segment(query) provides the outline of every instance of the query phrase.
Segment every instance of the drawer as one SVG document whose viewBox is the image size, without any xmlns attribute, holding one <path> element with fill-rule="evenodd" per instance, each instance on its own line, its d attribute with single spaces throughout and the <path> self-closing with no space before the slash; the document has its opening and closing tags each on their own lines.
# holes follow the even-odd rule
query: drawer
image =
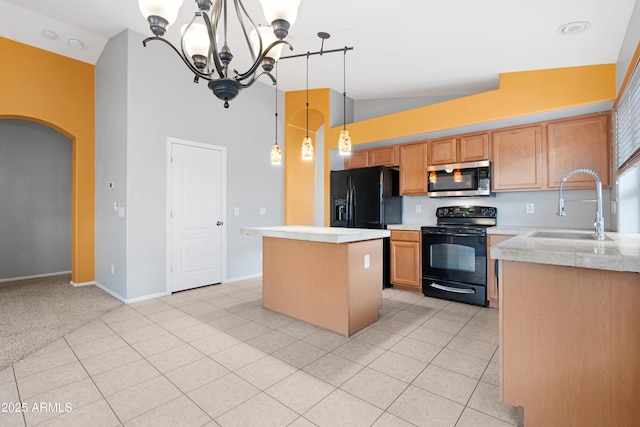
<svg viewBox="0 0 640 427">
<path fill-rule="evenodd" d="M 421 231 L 394 230 L 391 230 L 391 240 L 411 241 L 415 242 L 419 242 L 421 237 Z"/>
</svg>

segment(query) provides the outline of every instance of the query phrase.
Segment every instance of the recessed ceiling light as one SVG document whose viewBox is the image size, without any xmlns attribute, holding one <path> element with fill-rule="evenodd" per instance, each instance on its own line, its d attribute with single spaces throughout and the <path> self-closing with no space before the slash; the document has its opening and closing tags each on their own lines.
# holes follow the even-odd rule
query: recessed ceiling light
<svg viewBox="0 0 640 427">
<path fill-rule="evenodd" d="M 54 31 L 48 30 L 44 30 L 43 29 L 42 34 L 44 37 L 52 40 L 57 39 L 58 35 Z"/>
<path fill-rule="evenodd" d="M 75 49 L 81 49 L 85 46 L 84 45 L 80 40 L 73 38 L 72 38 L 68 40 L 69 47 L 70 46 Z"/>
<path fill-rule="evenodd" d="M 557 30 L 559 33 L 568 35 L 577 34 L 586 31 L 590 28 L 591 24 L 585 21 L 577 21 L 571 22 L 560 26 Z"/>
</svg>

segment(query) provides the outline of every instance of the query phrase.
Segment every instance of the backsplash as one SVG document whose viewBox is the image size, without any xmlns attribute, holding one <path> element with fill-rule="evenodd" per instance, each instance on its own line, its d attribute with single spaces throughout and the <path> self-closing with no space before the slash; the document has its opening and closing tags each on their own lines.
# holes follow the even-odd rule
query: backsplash
<svg viewBox="0 0 640 427">
<path fill-rule="evenodd" d="M 430 198 L 426 196 L 403 196 L 403 224 L 422 224 L 427 225 L 435 223 L 435 210 L 441 206 L 464 205 L 490 206 L 498 208 L 497 226 L 518 226 L 592 229 L 595 217 L 596 207 L 595 202 L 570 202 L 570 200 L 595 199 L 595 190 L 563 190 L 565 205 L 566 216 L 560 217 L 556 215 L 558 204 L 558 191 L 536 191 L 496 193 L 495 197 L 468 197 Z M 605 230 L 611 230 L 610 190 L 606 188 L 603 192 L 603 212 L 605 220 Z M 527 213 L 527 204 L 533 204 L 533 213 Z"/>
</svg>

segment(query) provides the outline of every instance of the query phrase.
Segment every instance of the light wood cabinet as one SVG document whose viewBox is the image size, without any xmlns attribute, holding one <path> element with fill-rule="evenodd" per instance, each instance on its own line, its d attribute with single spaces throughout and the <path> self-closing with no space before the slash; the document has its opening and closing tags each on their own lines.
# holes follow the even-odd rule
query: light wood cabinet
<svg viewBox="0 0 640 427">
<path fill-rule="evenodd" d="M 430 165 L 437 165 L 488 160 L 489 156 L 489 137 L 488 133 L 483 133 L 479 134 L 472 134 L 432 140 L 428 142 L 429 151 L 428 156 Z"/>
<path fill-rule="evenodd" d="M 368 159 L 368 152 L 365 150 L 361 150 L 359 151 L 352 151 L 351 154 L 344 159 L 345 169 L 349 169 L 360 168 L 369 166 Z"/>
<path fill-rule="evenodd" d="M 530 189 L 543 189 L 542 170 L 542 125 L 534 125 L 503 129 L 491 133 L 491 155 L 493 180 L 492 185 L 494 191 Z"/>
<path fill-rule="evenodd" d="M 426 172 L 427 162 L 427 141 L 400 145 L 399 149 L 400 155 L 400 195 L 423 195 L 427 193 L 427 176 Z"/>
<path fill-rule="evenodd" d="M 457 161 L 457 138 L 453 137 L 454 138 L 446 138 L 428 141 L 428 153 L 429 165 L 436 165 L 456 163 Z"/>
<path fill-rule="evenodd" d="M 467 135 L 459 137 L 458 146 L 458 156 L 459 162 L 470 162 L 488 160 L 489 158 L 489 133 L 482 133 L 480 134 Z"/>
<path fill-rule="evenodd" d="M 492 234 L 488 236 L 488 248 L 489 250 L 487 258 L 487 299 L 488 297 L 490 307 L 498 307 L 499 303 L 498 290 L 498 278 L 496 274 L 496 266 L 497 260 L 490 257 L 490 250 L 491 246 L 514 237 L 513 235 L 504 235 Z"/>
<path fill-rule="evenodd" d="M 389 146 L 372 149 L 368 150 L 368 160 L 369 166 L 398 166 L 400 161 L 399 156 L 399 145 L 392 145 L 394 146 Z"/>
<path fill-rule="evenodd" d="M 345 157 L 344 161 L 345 169 L 349 169 L 365 167 L 382 166 L 398 166 L 400 162 L 399 149 L 399 145 L 394 145 L 365 150 L 352 151 L 351 155 Z"/>
<path fill-rule="evenodd" d="M 611 185 L 610 165 L 611 161 L 610 113 L 601 113 L 550 122 L 547 126 L 547 188 L 558 188 L 562 177 L 573 170 L 580 169 L 590 169 L 598 173 L 602 181 L 603 186 L 607 187 Z M 573 176 L 565 183 L 564 188 L 594 188 L 594 182 L 592 177 L 586 174 L 578 174 Z"/>
<path fill-rule="evenodd" d="M 416 289 L 421 289 L 422 282 L 421 277 L 421 231 L 391 230 L 390 247 L 391 276 L 390 280 L 392 284 L 397 285 L 404 286 Z"/>
</svg>

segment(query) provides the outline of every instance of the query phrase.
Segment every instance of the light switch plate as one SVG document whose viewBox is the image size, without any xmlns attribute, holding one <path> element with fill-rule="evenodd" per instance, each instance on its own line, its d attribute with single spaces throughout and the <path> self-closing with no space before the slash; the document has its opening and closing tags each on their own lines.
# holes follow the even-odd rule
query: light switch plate
<svg viewBox="0 0 640 427">
<path fill-rule="evenodd" d="M 371 255 L 367 254 L 365 255 L 364 256 L 364 268 L 367 269 L 370 267 L 370 256 Z"/>
<path fill-rule="evenodd" d="M 259 211 L 259 212 L 261 216 L 265 216 L 267 213 L 267 212 L 266 208 L 262 207 L 261 207 Z"/>
</svg>

